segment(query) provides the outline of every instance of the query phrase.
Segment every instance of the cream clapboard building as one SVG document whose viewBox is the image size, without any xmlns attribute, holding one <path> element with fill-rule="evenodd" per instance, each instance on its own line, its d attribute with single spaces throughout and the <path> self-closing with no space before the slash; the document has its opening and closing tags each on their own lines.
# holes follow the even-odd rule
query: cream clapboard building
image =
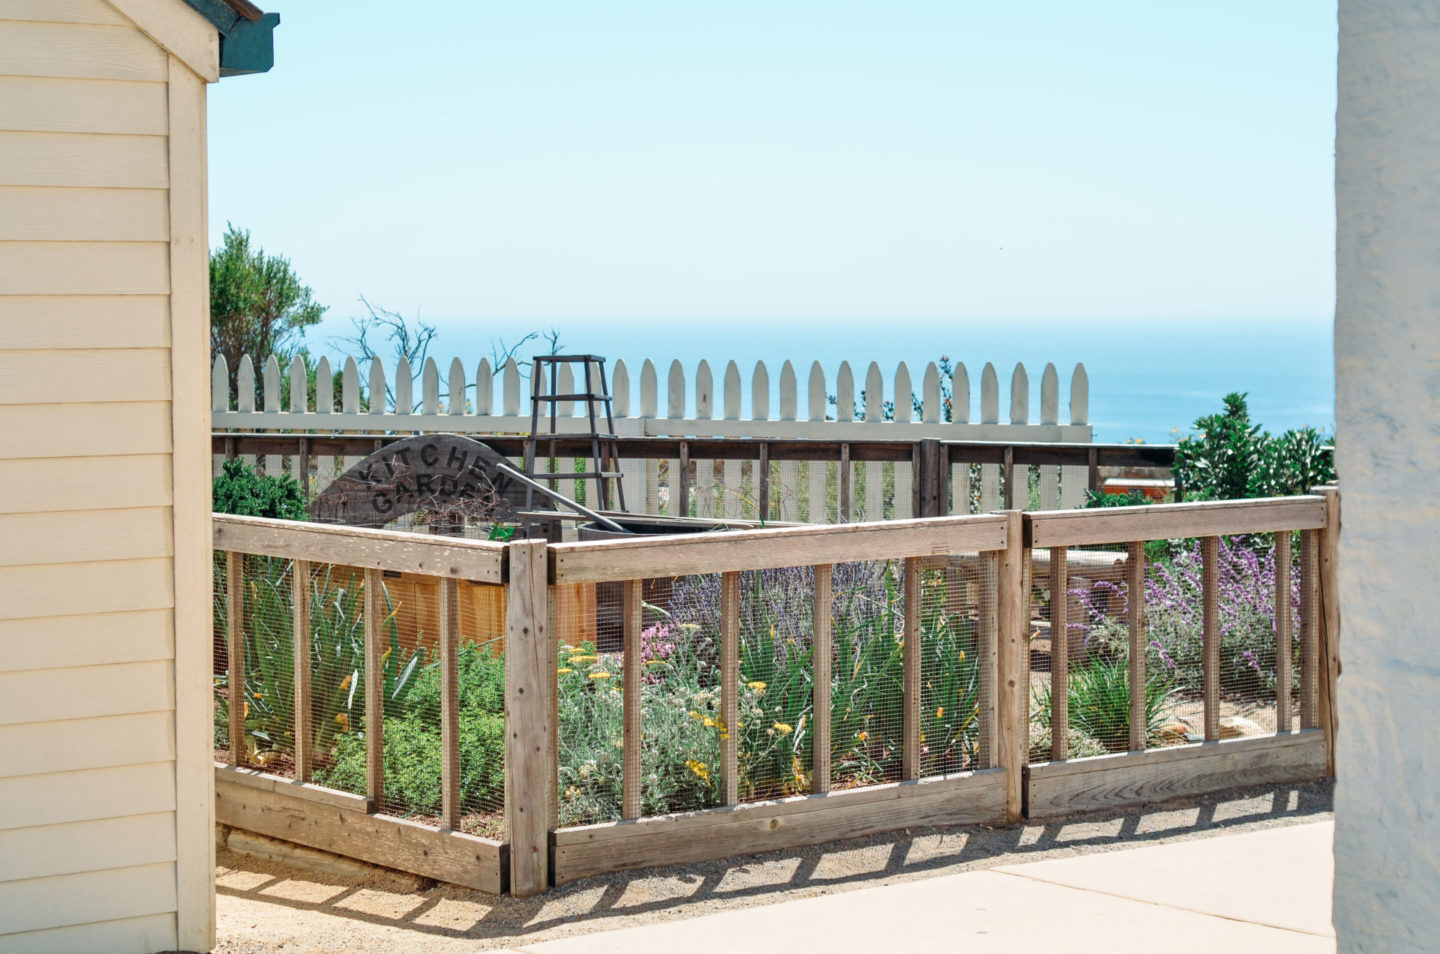
<svg viewBox="0 0 1440 954">
<path fill-rule="evenodd" d="M 0 952 L 209 950 L 213 942 L 213 786 L 210 756 L 210 500 L 206 195 L 206 85 L 226 73 L 268 69 L 271 30 L 279 18 L 234 0 L 0 0 Z"/>
</svg>

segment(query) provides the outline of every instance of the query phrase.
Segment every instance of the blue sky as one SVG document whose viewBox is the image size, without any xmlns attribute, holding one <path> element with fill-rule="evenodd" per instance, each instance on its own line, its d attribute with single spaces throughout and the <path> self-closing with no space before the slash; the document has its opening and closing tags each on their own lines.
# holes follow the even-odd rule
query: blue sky
<svg viewBox="0 0 1440 954">
<path fill-rule="evenodd" d="M 439 323 L 443 332 L 515 333 L 553 321 L 622 318 L 668 328 L 704 320 L 776 321 L 818 329 L 843 319 L 935 321 L 1106 318 L 1134 321 L 1296 321 L 1323 330 L 1333 311 L 1333 138 L 1336 40 L 1334 0 L 972 3 L 968 2 L 544 2 L 317 3 L 273 0 L 282 17 L 272 74 L 224 80 L 210 91 L 211 243 L 232 220 L 269 251 L 286 254 L 337 322 L 359 311 L 358 297 Z"/>
</svg>

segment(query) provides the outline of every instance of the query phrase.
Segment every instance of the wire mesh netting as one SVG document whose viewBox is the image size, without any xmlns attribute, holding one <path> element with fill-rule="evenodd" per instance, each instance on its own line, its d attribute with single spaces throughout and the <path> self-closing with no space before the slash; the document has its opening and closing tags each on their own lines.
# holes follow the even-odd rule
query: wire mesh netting
<svg viewBox="0 0 1440 954">
<path fill-rule="evenodd" d="M 921 777 L 940 776 L 990 767 L 991 755 L 987 741 L 993 729 L 987 702 L 993 694 L 993 673 L 988 671 L 996 614 L 994 580 L 989 556 L 977 554 L 945 558 L 923 568 L 920 590 L 921 681 L 920 708 Z"/>
<path fill-rule="evenodd" d="M 1143 594 L 1131 594 L 1125 553 L 1102 550 L 1071 550 L 1068 556 L 1067 623 L 1069 758 L 1127 751 L 1131 748 L 1130 683 L 1131 613 L 1142 606 L 1144 661 L 1143 745 L 1155 748 L 1199 742 L 1206 738 L 1206 586 L 1212 580 L 1214 625 L 1218 637 L 1208 649 L 1216 672 L 1214 733 L 1220 740 L 1273 734 L 1277 729 L 1277 692 L 1288 685 L 1290 728 L 1299 728 L 1300 571 L 1296 545 L 1289 555 L 1270 533 L 1216 538 L 1150 541 L 1142 545 L 1146 563 Z M 1056 594 L 1050 591 L 1044 566 L 1037 565 L 1034 601 L 1038 639 L 1032 645 L 1032 760 L 1051 758 L 1051 664 L 1059 634 L 1050 628 Z M 1287 649 L 1280 648 L 1279 637 L 1286 628 Z"/>
<path fill-rule="evenodd" d="M 904 601 L 904 560 L 837 563 L 832 572 L 831 788 L 842 789 L 901 780 L 902 775 L 905 606 Z"/>
<path fill-rule="evenodd" d="M 498 585 L 460 584 L 458 588 L 459 649 L 457 660 L 458 731 L 461 831 L 500 839 L 504 835 L 505 783 L 505 700 L 504 655 L 505 613 L 504 588 Z"/>
<path fill-rule="evenodd" d="M 214 758 L 218 762 L 231 763 L 229 732 L 229 700 L 228 696 L 229 674 L 228 624 L 227 617 L 228 599 L 227 560 L 225 553 L 216 551 L 212 557 L 212 656 L 213 710 L 212 727 Z"/>
</svg>

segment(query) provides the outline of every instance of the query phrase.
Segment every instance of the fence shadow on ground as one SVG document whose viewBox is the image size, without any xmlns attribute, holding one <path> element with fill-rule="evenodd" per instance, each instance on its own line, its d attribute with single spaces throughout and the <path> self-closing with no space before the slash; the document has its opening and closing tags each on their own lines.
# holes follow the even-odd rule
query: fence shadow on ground
<svg viewBox="0 0 1440 954">
<path fill-rule="evenodd" d="M 1325 819 L 1332 808 L 1333 779 L 1310 783 L 1270 785 L 1165 803 L 1141 810 L 1101 812 L 1005 827 L 974 826 L 914 829 L 866 838 L 711 862 L 617 873 L 578 881 L 533 898 L 496 897 L 456 887 L 415 881 L 406 876 L 362 880 L 282 866 L 223 851 L 217 892 L 221 895 L 368 924 L 416 936 L 444 937 L 499 946 L 520 937 L 532 941 L 627 926 L 659 916 L 671 919 L 690 906 L 696 916 L 732 908 L 772 903 L 894 880 L 939 876 L 1007 864 L 1134 847 L 1149 843 Z"/>
</svg>

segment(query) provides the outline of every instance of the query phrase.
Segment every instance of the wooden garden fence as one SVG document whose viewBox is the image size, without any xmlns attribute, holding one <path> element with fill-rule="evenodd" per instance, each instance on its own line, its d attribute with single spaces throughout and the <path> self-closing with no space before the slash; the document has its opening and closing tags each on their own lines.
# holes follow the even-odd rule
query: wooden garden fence
<svg viewBox="0 0 1440 954">
<path fill-rule="evenodd" d="M 1297 781 L 1332 773 L 1339 632 L 1334 573 L 1340 493 L 1324 489 L 1304 497 L 1067 512 L 1008 512 L 831 527 L 791 527 L 600 542 L 498 544 L 216 515 L 213 543 L 227 570 L 217 599 L 232 667 L 246 660 L 244 553 L 301 564 L 356 566 L 365 576 L 366 773 L 364 791 L 344 792 L 314 784 L 308 772 L 320 753 L 301 750 L 311 734 L 297 730 L 294 769 L 288 777 L 256 767 L 246 728 L 247 679 L 231 670 L 217 709 L 228 715 L 227 764 L 217 764 L 218 820 L 227 825 L 493 892 L 533 895 L 570 880 L 627 868 L 719 858 L 921 825 L 1004 823 L 1269 782 Z M 1116 754 L 1079 758 L 1066 751 L 1069 601 L 1077 566 L 1114 565 L 1138 593 L 1146 582 L 1146 542 L 1194 538 L 1204 559 L 1203 733 L 1197 741 L 1160 745 L 1145 737 L 1145 612 L 1129 615 L 1130 734 Z M 438 817 L 406 818 L 384 810 L 386 719 L 380 684 L 384 584 L 402 574 L 431 578 L 439 585 L 440 805 Z M 670 811 L 646 801 L 661 766 L 649 738 L 657 678 L 647 667 L 647 628 L 664 608 L 655 580 L 717 580 L 713 646 L 715 761 L 695 764 L 706 803 Z M 1298 633 L 1289 612 L 1277 612 L 1273 637 L 1281 660 L 1298 634 L 1298 665 L 1277 667 L 1273 731 L 1230 740 L 1219 733 L 1221 675 L 1214 553 L 1222 538 L 1274 533 L 1277 573 L 1289 574 L 1291 538 L 1298 532 Z M 802 601 L 786 608 L 808 618 L 800 655 L 807 738 L 783 787 L 754 786 L 743 734 L 745 680 L 740 658 L 763 636 L 749 581 L 801 567 Z M 457 691 L 458 587 L 503 590 L 504 824 L 487 838 L 462 832 L 458 737 L 464 717 Z M 875 713 L 894 727 L 882 750 L 842 720 L 852 717 L 830 693 L 851 663 L 831 646 L 839 639 L 832 581 L 855 566 L 881 566 L 895 616 L 896 711 Z M 572 771 L 558 708 L 567 652 L 592 665 L 591 701 L 609 690 L 624 711 L 612 768 L 590 770 L 619 795 L 608 818 L 565 816 L 560 774 Z M 953 673 L 933 651 L 940 632 L 962 633 L 969 650 L 949 656 L 973 679 L 958 729 L 944 741 L 934 685 Z M 1048 680 L 1030 671 L 1040 605 L 1049 606 L 1052 759 L 1034 758 L 1032 695 Z M 607 650 L 576 644 L 578 619 L 605 615 L 607 604 L 618 614 L 619 642 Z M 309 621 L 303 608 L 291 614 L 297 660 L 308 659 Z M 309 713 L 306 665 L 296 663 L 292 687 L 298 719 Z M 849 767 L 859 753 L 882 767 L 866 775 Z M 800 726 L 774 723 L 787 736 Z M 962 745 L 964 757 L 939 750 Z"/>
</svg>

